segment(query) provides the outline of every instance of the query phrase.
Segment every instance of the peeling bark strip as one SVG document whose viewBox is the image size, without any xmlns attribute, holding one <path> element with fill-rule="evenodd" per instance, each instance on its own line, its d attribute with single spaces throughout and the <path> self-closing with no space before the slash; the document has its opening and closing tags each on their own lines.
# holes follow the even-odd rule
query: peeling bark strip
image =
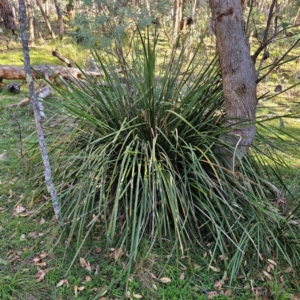
<svg viewBox="0 0 300 300">
<path fill-rule="evenodd" d="M 83 79 L 85 78 L 84 74 L 88 76 L 95 77 L 99 77 L 104 75 L 100 72 L 83 71 L 84 75 L 78 68 L 69 68 L 61 66 L 41 65 L 35 66 L 30 67 L 34 70 L 32 74 L 33 79 L 48 78 L 52 81 L 57 77 L 61 77 L 72 82 L 76 81 L 78 79 Z M 20 79 L 26 79 L 26 73 L 24 67 L 18 66 L 0 65 L 0 82 L 1 84 L 3 79 L 11 80 Z"/>
<path fill-rule="evenodd" d="M 54 211 L 56 219 L 59 220 L 60 218 L 60 206 L 55 187 L 52 180 L 51 168 L 46 146 L 44 135 L 41 123 L 41 117 L 39 109 L 38 99 L 34 89 L 34 84 L 30 64 L 30 60 L 28 42 L 26 31 L 26 8 L 24 0 L 19 0 L 20 29 L 23 48 L 24 64 L 25 69 L 26 73 L 26 80 L 29 86 L 30 97 L 33 105 L 36 127 L 40 149 L 44 166 L 45 181 L 46 183 L 47 189 L 51 197 Z"/>
<path fill-rule="evenodd" d="M 235 155 L 231 155 L 222 149 L 217 150 L 223 153 L 229 166 L 234 169 L 237 162 L 237 157 L 242 158 L 247 152 L 253 141 L 255 134 L 255 118 L 257 102 L 256 93 L 256 76 L 253 62 L 250 55 L 250 50 L 247 44 L 242 11 L 241 2 L 236 0 L 209 0 L 209 4 L 212 12 L 212 18 L 214 25 L 217 43 L 217 51 L 219 56 L 222 75 L 223 91 L 225 99 L 226 113 L 227 120 L 224 126 L 231 126 L 229 132 L 220 137 L 225 143 L 231 145 L 235 150 Z"/>
</svg>

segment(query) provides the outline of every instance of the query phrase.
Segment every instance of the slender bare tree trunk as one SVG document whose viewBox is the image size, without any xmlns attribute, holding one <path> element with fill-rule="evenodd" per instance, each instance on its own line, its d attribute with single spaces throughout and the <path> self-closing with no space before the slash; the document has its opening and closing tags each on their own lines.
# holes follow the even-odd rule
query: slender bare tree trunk
<svg viewBox="0 0 300 300">
<path fill-rule="evenodd" d="M 216 37 L 218 55 L 219 55 L 225 101 L 227 121 L 224 125 L 232 127 L 227 134 L 223 134 L 221 138 L 225 143 L 230 145 L 235 148 L 235 155 L 231 155 L 226 151 L 221 149 L 229 166 L 234 169 L 237 162 L 237 158 L 242 158 L 247 152 L 253 141 L 256 132 L 254 123 L 255 121 L 257 101 L 256 94 L 256 82 L 257 78 L 253 62 L 250 55 L 250 51 L 246 39 L 246 35 L 242 13 L 241 2 L 236 0 L 209 0 Z"/>
<path fill-rule="evenodd" d="M 36 2 L 40 9 L 42 15 L 44 19 L 48 30 L 53 40 L 54 39 L 56 38 L 55 34 L 52 29 L 51 25 L 45 12 L 40 1 L 41 0 L 36 0 Z"/>
<path fill-rule="evenodd" d="M 60 218 L 60 206 L 55 188 L 52 180 L 51 169 L 50 163 L 48 155 L 42 126 L 41 122 L 41 118 L 38 100 L 34 87 L 34 83 L 31 70 L 30 63 L 30 59 L 28 43 L 26 31 L 26 11 L 25 0 L 19 0 L 20 24 L 21 37 L 23 48 L 24 64 L 26 75 L 26 80 L 28 84 L 29 88 L 30 95 L 31 101 L 33 105 L 36 127 L 40 149 L 44 166 L 45 181 L 46 183 L 47 189 L 51 197 L 54 211 L 56 219 L 59 220 Z"/>
<path fill-rule="evenodd" d="M 54 0 L 55 6 L 57 12 L 59 25 L 59 35 L 61 40 L 63 39 L 64 31 L 64 26 L 63 19 L 60 7 L 58 0 Z"/>
<path fill-rule="evenodd" d="M 29 33 L 29 43 L 30 45 L 34 45 L 35 40 L 34 27 L 33 11 L 32 10 L 31 0 L 27 0 L 27 9 L 28 15 Z"/>
</svg>

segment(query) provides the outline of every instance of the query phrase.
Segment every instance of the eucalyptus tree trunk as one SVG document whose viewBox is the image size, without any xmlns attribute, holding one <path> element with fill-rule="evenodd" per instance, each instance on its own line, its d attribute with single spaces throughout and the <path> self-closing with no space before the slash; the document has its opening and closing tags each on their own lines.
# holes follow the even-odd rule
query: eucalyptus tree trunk
<svg viewBox="0 0 300 300">
<path fill-rule="evenodd" d="M 220 137 L 225 143 L 231 145 L 235 150 L 233 155 L 223 149 L 218 150 L 223 154 L 228 164 L 233 170 L 239 158 L 243 158 L 252 144 L 256 131 L 254 122 L 255 121 L 257 101 L 256 92 L 256 82 L 257 78 L 254 65 L 250 55 L 250 50 L 247 44 L 246 35 L 242 13 L 242 9 L 241 2 L 236 0 L 209 0 L 209 4 L 212 12 L 212 20 L 216 36 L 217 51 L 219 56 L 226 110 L 226 115 L 227 119 L 224 126 L 230 126 L 228 133 L 224 134 Z"/>
<path fill-rule="evenodd" d="M 31 0 L 27 0 L 27 10 L 28 16 L 29 34 L 29 43 L 30 45 L 34 45 L 35 38 L 34 29 L 34 25 L 33 12 L 32 7 Z"/>
<path fill-rule="evenodd" d="M 9 0 L 0 0 L 0 12 L 4 21 L 4 26 L 9 29 L 10 29 L 14 32 L 15 31 L 17 26 L 17 22 L 14 16 L 14 14 L 11 6 L 8 1 Z"/>
<path fill-rule="evenodd" d="M 63 19 L 60 7 L 58 0 L 54 0 L 55 7 L 57 12 L 59 25 L 59 33 L 60 39 L 63 39 L 64 31 L 64 26 Z"/>
<path fill-rule="evenodd" d="M 178 39 L 180 34 L 183 29 L 184 25 L 184 20 L 183 15 L 184 5 L 186 0 L 175 0 L 174 3 L 174 11 L 173 22 L 174 26 L 173 37 L 173 44 L 176 45 L 178 44 Z"/>
<path fill-rule="evenodd" d="M 36 0 L 36 2 L 40 9 L 42 15 L 44 19 L 48 30 L 53 40 L 54 39 L 56 38 L 55 34 L 52 29 L 51 25 L 45 12 L 40 1 L 41 0 Z"/>
</svg>

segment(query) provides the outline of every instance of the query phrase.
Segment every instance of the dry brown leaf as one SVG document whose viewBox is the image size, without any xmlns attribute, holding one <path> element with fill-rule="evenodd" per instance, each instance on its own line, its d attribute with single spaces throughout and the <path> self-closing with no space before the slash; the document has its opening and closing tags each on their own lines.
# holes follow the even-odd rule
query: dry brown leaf
<svg viewBox="0 0 300 300">
<path fill-rule="evenodd" d="M 206 294 L 206 295 L 208 299 L 213 299 L 213 298 L 218 296 L 219 294 L 215 291 L 211 291 Z"/>
<path fill-rule="evenodd" d="M 280 282 L 283 283 L 284 281 L 284 275 L 281 275 L 280 278 Z"/>
<path fill-rule="evenodd" d="M 152 273 L 150 273 L 151 278 L 156 279 L 158 278 Z"/>
<path fill-rule="evenodd" d="M 84 258 L 80 257 L 80 259 L 79 259 L 81 267 L 85 268 L 87 265 L 87 264 Z"/>
<path fill-rule="evenodd" d="M 26 211 L 26 208 L 22 207 L 21 205 L 17 205 L 14 210 L 15 210 L 15 213 L 18 214 L 22 213 Z"/>
<path fill-rule="evenodd" d="M 31 261 L 36 262 L 38 262 L 42 259 L 38 256 L 37 256 Z"/>
<path fill-rule="evenodd" d="M 274 260 L 270 259 L 266 259 L 270 262 L 269 263 L 276 266 L 277 264 Z"/>
<path fill-rule="evenodd" d="M 184 272 L 183 274 L 182 272 L 179 277 L 180 280 L 184 280 L 185 276 Z"/>
<path fill-rule="evenodd" d="M 133 293 L 133 297 L 139 299 L 143 298 L 142 297 L 142 295 Z"/>
<path fill-rule="evenodd" d="M 87 267 L 86 265 L 85 269 L 91 272 L 92 270 L 90 263 L 91 262 L 87 262 Z"/>
<path fill-rule="evenodd" d="M 65 283 L 65 279 L 62 279 L 56 286 L 56 287 L 60 287 L 61 286 Z"/>
<path fill-rule="evenodd" d="M 223 255 L 219 255 L 219 258 L 222 262 L 222 260 L 227 261 L 229 260 L 228 256 Z"/>
<path fill-rule="evenodd" d="M 272 281 L 273 280 L 273 276 L 267 272 L 265 271 L 263 271 L 264 275 L 270 280 Z"/>
<path fill-rule="evenodd" d="M 221 289 L 223 288 L 221 287 L 225 284 L 224 280 L 218 280 L 220 281 L 216 281 L 214 285 L 216 288 Z"/>
<path fill-rule="evenodd" d="M 230 297 L 232 293 L 232 292 L 231 288 L 230 290 L 225 291 L 224 295 L 228 297 Z"/>
<path fill-rule="evenodd" d="M 155 291 L 156 289 L 157 291 L 157 287 L 155 283 L 152 284 L 152 285 Z"/>
<path fill-rule="evenodd" d="M 91 271 L 91 267 L 89 262 L 86 262 L 84 258 L 80 257 L 80 263 L 81 267 L 85 268 L 86 270 Z"/>
<path fill-rule="evenodd" d="M 41 220 L 39 222 L 40 226 L 41 225 L 45 223 L 45 219 L 43 218 L 41 218 Z"/>
<path fill-rule="evenodd" d="M 115 260 L 116 261 L 120 261 L 120 260 L 124 254 L 124 250 L 123 252 L 122 248 L 118 248 L 117 250 L 116 248 L 113 252 L 113 257 Z"/>
<path fill-rule="evenodd" d="M 97 247 L 95 249 L 96 254 L 97 253 L 101 253 L 102 249 L 103 248 Z"/>
<path fill-rule="evenodd" d="M 20 241 L 26 240 L 26 238 L 25 234 L 22 234 L 20 237 Z"/>
<path fill-rule="evenodd" d="M 27 212 L 18 214 L 20 217 L 26 217 L 34 213 L 34 211 L 25 211 Z"/>
<path fill-rule="evenodd" d="M 78 291 L 81 291 L 85 289 L 85 287 L 83 286 L 79 287 L 78 286 Z"/>
<path fill-rule="evenodd" d="M 167 277 L 163 277 L 159 279 L 162 283 L 167 283 L 171 282 L 171 279 Z"/>
<path fill-rule="evenodd" d="M 44 280 L 47 270 L 38 269 L 38 271 L 36 275 L 35 276 L 37 282 L 40 282 Z"/>
<path fill-rule="evenodd" d="M 291 300 L 300 300 L 300 294 L 296 294 L 291 296 Z"/>
<path fill-rule="evenodd" d="M 42 262 L 40 263 L 34 263 L 33 265 L 37 266 L 44 267 L 46 266 L 46 262 Z"/>
<path fill-rule="evenodd" d="M 38 235 L 38 233 L 39 232 L 35 231 L 28 234 L 29 237 L 34 237 Z"/>
<path fill-rule="evenodd" d="M 41 252 L 39 255 L 41 259 L 42 259 L 48 256 L 48 253 L 46 252 Z"/>
<path fill-rule="evenodd" d="M 11 263 L 12 262 L 19 259 L 20 257 L 21 256 L 14 254 L 16 253 L 12 253 L 8 255 L 8 259 Z"/>
<path fill-rule="evenodd" d="M 209 266 L 209 268 L 215 272 L 220 272 L 220 269 L 213 266 Z"/>
<path fill-rule="evenodd" d="M 74 289 L 75 298 L 77 298 L 78 292 L 78 286 L 76 285 L 75 284 Z"/>
<path fill-rule="evenodd" d="M 284 272 L 288 274 L 289 273 L 291 273 L 292 269 L 292 267 L 288 267 Z"/>
<path fill-rule="evenodd" d="M 90 282 L 91 281 L 91 277 L 89 276 L 85 276 L 85 282 Z"/>
</svg>

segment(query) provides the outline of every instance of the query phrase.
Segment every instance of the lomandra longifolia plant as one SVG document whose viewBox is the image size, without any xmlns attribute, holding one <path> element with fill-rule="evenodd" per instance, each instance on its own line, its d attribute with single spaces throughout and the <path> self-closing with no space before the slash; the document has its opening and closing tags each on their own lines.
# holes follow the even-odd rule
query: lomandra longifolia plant
<svg viewBox="0 0 300 300">
<path fill-rule="evenodd" d="M 51 151 L 56 186 L 60 195 L 63 220 L 71 236 L 76 233 L 79 249 L 90 233 L 99 230 L 99 236 L 104 234 L 110 246 L 121 248 L 124 252 L 124 265 L 130 268 L 138 254 L 142 240 L 147 240 L 148 253 L 157 245 L 167 250 L 178 249 L 184 254 L 188 248 L 200 243 L 204 248 L 209 242 L 213 247 L 212 251 L 214 258 L 224 254 L 224 264 L 232 279 L 249 258 L 260 260 L 261 256 L 268 257 L 273 253 L 279 253 L 289 263 L 297 263 L 300 254 L 295 241 L 299 236 L 299 230 L 294 227 L 288 218 L 283 216 L 272 201 L 272 189 L 262 171 L 263 163 L 254 150 L 240 162 L 234 171 L 225 168 L 219 151 L 214 150 L 221 147 L 227 147 L 229 151 L 235 152 L 217 138 L 227 129 L 222 126 L 225 119 L 222 85 L 217 58 L 205 62 L 197 60 L 197 52 L 190 62 L 185 61 L 184 52 L 164 52 L 158 43 L 158 35 L 139 31 L 139 36 L 131 46 L 130 54 L 123 62 L 121 73 L 116 72 L 115 57 L 107 55 L 104 59 L 94 53 L 104 77 L 96 80 L 86 73 L 85 80 L 58 90 L 64 98 L 59 109 L 69 116 L 73 123 L 53 141 Z M 173 247 L 165 248 L 164 238 L 169 240 Z"/>
</svg>

